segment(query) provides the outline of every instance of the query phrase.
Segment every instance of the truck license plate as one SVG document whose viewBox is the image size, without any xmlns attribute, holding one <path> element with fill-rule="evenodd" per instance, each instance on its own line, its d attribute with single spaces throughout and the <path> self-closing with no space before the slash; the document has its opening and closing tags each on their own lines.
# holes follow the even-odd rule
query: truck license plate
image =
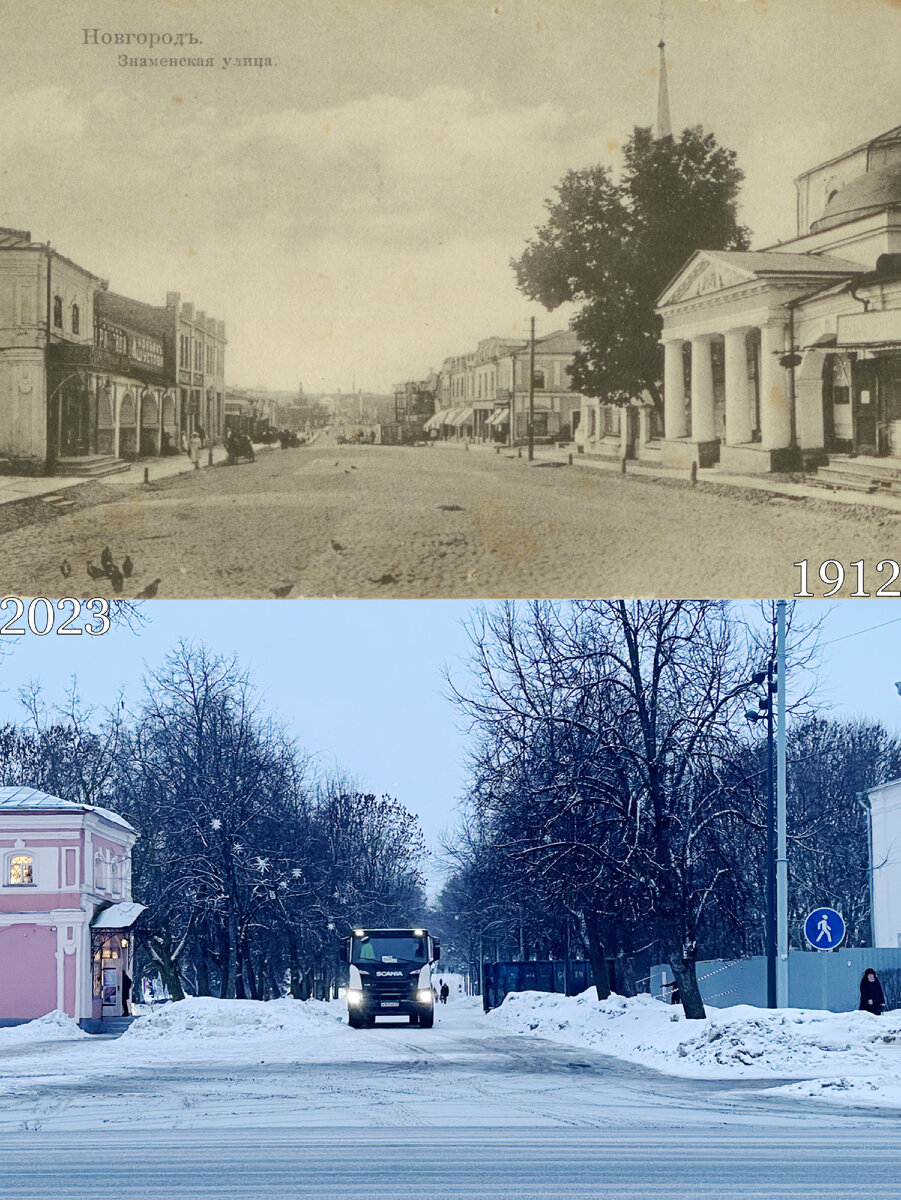
<svg viewBox="0 0 901 1200">
<path fill-rule="evenodd" d="M 399 1007 L 400 1002 L 396 1001 L 382 1001 L 379 1007 L 388 1008 L 392 1008 Z"/>
</svg>

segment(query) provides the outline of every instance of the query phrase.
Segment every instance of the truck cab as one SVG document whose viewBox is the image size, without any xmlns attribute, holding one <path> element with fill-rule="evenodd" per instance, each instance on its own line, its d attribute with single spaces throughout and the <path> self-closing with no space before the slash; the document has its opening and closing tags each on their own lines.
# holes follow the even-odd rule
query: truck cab
<svg viewBox="0 0 901 1200">
<path fill-rule="evenodd" d="M 431 980 L 431 965 L 440 958 L 440 944 L 424 929 L 371 929 L 357 928 L 341 942 L 340 960 L 348 965 L 348 984 L 346 990 L 349 1025 L 354 1028 L 372 1027 L 377 1016 L 407 1016 L 410 1023 L 428 1028 L 434 1024 L 434 999 Z"/>
</svg>

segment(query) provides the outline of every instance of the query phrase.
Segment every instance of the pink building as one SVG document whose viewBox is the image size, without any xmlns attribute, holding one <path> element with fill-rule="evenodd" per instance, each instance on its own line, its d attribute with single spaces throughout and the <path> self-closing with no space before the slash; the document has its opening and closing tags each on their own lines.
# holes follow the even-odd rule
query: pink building
<svg viewBox="0 0 901 1200">
<path fill-rule="evenodd" d="M 0 1025 L 18 1024 L 57 1009 L 66 1013 L 91 1032 L 99 1031 L 101 1020 L 123 1015 L 123 974 L 131 976 L 133 953 L 131 927 L 145 907 L 131 902 L 131 851 L 138 834 L 123 818 L 107 810 L 62 799 L 27 787 L 4 787 L 0 789 Z"/>
</svg>

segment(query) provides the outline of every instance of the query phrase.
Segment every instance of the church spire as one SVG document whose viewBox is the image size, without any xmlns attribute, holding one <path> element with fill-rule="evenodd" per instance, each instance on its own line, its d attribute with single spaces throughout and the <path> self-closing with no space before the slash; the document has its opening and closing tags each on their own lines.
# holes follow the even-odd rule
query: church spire
<svg viewBox="0 0 901 1200">
<path fill-rule="evenodd" d="M 656 135 L 658 141 L 672 136 L 672 128 L 669 102 L 665 52 L 664 25 L 667 18 L 664 9 L 664 0 L 661 0 L 659 13 L 655 14 L 660 22 L 660 40 L 658 44 L 660 53 L 659 74 L 658 107 Z"/>
</svg>

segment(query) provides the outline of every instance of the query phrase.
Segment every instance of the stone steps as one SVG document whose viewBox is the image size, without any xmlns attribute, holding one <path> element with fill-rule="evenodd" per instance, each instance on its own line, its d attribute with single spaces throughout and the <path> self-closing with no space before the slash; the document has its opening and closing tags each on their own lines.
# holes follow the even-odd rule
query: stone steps
<svg viewBox="0 0 901 1200">
<path fill-rule="evenodd" d="M 820 467 L 816 473 L 810 477 L 809 482 L 815 485 L 833 490 L 840 489 L 869 493 L 901 493 L 901 464 L 894 460 L 883 461 L 865 458 L 833 458 L 828 465 Z"/>
<path fill-rule="evenodd" d="M 112 455 L 95 455 L 64 458 L 59 458 L 56 462 L 53 472 L 54 476 L 96 478 L 126 472 L 130 469 L 131 464 Z"/>
<path fill-rule="evenodd" d="M 101 1022 L 100 1033 L 110 1035 L 119 1036 L 125 1032 L 136 1018 L 132 1016 L 115 1017 L 103 1018 Z"/>
</svg>

